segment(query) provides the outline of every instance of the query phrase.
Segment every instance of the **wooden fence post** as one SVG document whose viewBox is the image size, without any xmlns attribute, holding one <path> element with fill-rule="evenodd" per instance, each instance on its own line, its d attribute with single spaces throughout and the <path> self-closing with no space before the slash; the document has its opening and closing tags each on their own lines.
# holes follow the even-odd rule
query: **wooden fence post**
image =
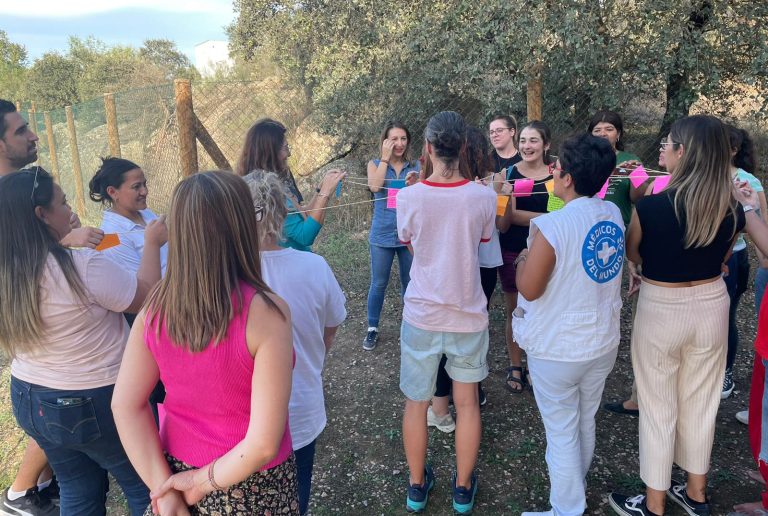
<svg viewBox="0 0 768 516">
<path fill-rule="evenodd" d="M 65 109 L 69 133 L 71 156 L 72 154 L 73 176 L 75 184 L 77 205 L 78 209 L 78 214 L 81 218 L 85 216 L 85 211 L 84 192 L 77 138 L 75 122 L 71 106 L 66 106 Z"/>
<path fill-rule="evenodd" d="M 31 102 L 31 108 L 28 112 L 29 118 L 29 123 L 32 130 L 35 134 L 38 134 L 38 128 L 36 116 L 36 107 L 35 102 Z"/>
<path fill-rule="evenodd" d="M 174 82 L 176 110 L 176 115 L 179 128 L 179 149 L 182 174 L 186 177 L 198 171 L 198 161 L 196 139 L 196 122 L 193 108 L 191 82 L 185 79 L 176 79 Z"/>
<path fill-rule="evenodd" d="M 527 118 L 529 122 L 535 120 L 542 120 L 542 85 L 541 80 L 538 76 L 527 81 Z"/>
<path fill-rule="evenodd" d="M 59 176 L 59 170 L 55 142 L 53 127 L 51 118 L 49 112 L 45 111 L 44 114 L 44 120 L 46 129 L 49 152 L 51 164 L 51 172 L 55 180 L 60 183 Z"/>
<path fill-rule="evenodd" d="M 16 101 L 16 104 L 15 102 L 17 112 L 20 112 L 21 110 L 21 103 L 20 101 Z"/>
<path fill-rule="evenodd" d="M 121 158 L 121 153 L 120 142 L 118 129 L 116 107 L 114 96 L 112 93 L 104 94 L 104 101 L 110 154 L 113 157 Z"/>
</svg>

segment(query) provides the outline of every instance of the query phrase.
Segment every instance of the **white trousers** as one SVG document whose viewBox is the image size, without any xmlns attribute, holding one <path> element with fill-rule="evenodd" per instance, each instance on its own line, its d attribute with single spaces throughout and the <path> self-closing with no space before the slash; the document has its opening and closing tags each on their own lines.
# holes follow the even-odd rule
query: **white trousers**
<svg viewBox="0 0 768 516">
<path fill-rule="evenodd" d="M 579 362 L 566 362 L 540 359 L 529 355 L 528 362 L 536 401 L 544 423 L 547 440 L 546 459 L 551 483 L 550 502 L 553 514 L 557 516 L 582 516 L 586 508 L 586 476 L 592 460 L 595 446 L 595 414 L 599 408 L 606 378 L 614 366 L 618 349 L 593 359 Z"/>
</svg>

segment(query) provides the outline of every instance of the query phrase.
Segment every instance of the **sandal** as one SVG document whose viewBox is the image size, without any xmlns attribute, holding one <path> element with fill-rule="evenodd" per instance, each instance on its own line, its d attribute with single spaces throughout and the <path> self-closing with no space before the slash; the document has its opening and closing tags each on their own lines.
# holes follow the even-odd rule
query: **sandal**
<svg viewBox="0 0 768 516">
<path fill-rule="evenodd" d="M 514 394 L 518 394 L 522 393 L 525 389 L 526 384 L 525 380 L 524 371 L 523 367 L 519 366 L 511 366 L 506 369 L 507 373 L 505 387 L 508 391 Z M 519 385 L 519 389 L 511 386 L 510 382 Z M 520 372 L 520 377 L 517 377 L 512 374 L 515 372 Z"/>
</svg>

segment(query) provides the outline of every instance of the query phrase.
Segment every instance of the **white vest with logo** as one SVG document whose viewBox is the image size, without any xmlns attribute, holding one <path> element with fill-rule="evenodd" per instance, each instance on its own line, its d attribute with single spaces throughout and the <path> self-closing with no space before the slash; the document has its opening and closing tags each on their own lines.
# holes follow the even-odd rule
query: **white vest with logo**
<svg viewBox="0 0 768 516">
<path fill-rule="evenodd" d="M 596 198 L 580 197 L 566 204 L 563 209 L 531 219 L 528 243 L 529 248 L 537 233 L 541 233 L 555 250 L 556 262 L 544 294 L 533 302 L 519 295 L 518 307 L 513 314 L 512 326 L 514 339 L 528 354 L 541 359 L 572 362 L 589 360 L 604 355 L 618 346 L 620 338 L 621 287 L 622 269 L 625 257 L 625 244 L 624 227 L 620 211 L 613 203 Z"/>
</svg>

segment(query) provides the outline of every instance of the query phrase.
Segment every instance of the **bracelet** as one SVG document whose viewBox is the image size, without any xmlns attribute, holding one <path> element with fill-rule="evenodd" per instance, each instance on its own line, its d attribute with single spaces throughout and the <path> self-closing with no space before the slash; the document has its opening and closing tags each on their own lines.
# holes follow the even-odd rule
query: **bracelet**
<svg viewBox="0 0 768 516">
<path fill-rule="evenodd" d="M 319 197 L 329 197 L 329 195 L 328 194 L 324 194 L 319 191 L 319 188 L 316 194 Z"/>
<path fill-rule="evenodd" d="M 390 161 L 385 159 L 380 159 L 380 163 L 383 163 L 390 164 Z"/>
<path fill-rule="evenodd" d="M 743 211 L 745 214 L 750 211 L 756 210 L 756 209 L 753 205 L 747 204 L 742 204 L 742 207 Z"/>
<path fill-rule="evenodd" d="M 527 254 L 523 254 L 525 255 L 519 255 L 516 259 L 514 263 L 515 266 L 519 265 L 519 264 L 527 259 Z"/>
<path fill-rule="evenodd" d="M 217 484 L 214 479 L 214 468 L 216 461 L 217 463 L 218 458 L 217 458 L 209 465 L 208 470 L 208 479 L 211 485 L 214 489 L 215 490 L 224 490 L 224 488 Z"/>
</svg>

